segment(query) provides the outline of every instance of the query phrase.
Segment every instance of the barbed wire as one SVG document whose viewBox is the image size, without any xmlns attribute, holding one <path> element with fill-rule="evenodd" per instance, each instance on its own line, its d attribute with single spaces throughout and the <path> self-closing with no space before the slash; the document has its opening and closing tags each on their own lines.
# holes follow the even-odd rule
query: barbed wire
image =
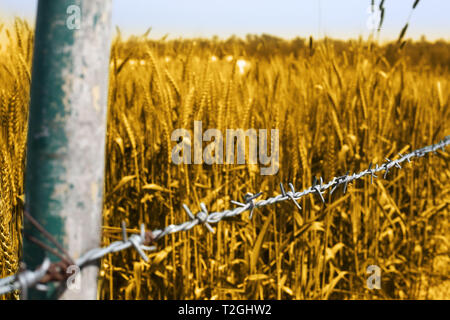
<svg viewBox="0 0 450 320">
<path fill-rule="evenodd" d="M 183 207 L 191 219 L 191 220 L 178 225 L 169 225 L 163 230 L 157 230 L 151 231 L 156 240 L 157 240 L 169 234 L 182 231 L 186 231 L 198 224 L 203 224 L 207 227 L 209 231 L 214 232 L 209 223 L 217 223 L 223 219 L 238 215 L 246 211 L 250 211 L 250 219 L 254 209 L 288 200 L 292 200 L 301 211 L 301 207 L 296 201 L 309 194 L 316 194 L 320 197 L 322 202 L 326 203 L 322 193 L 331 187 L 330 195 L 340 186 L 344 185 L 343 192 L 346 193 L 348 184 L 367 175 L 371 175 L 371 183 L 373 179 L 378 177 L 374 174 L 385 170 L 384 177 L 385 179 L 390 169 L 394 167 L 402 169 L 400 164 L 405 161 L 411 162 L 411 158 L 417 158 L 422 157 L 431 152 L 435 152 L 440 149 L 445 150 L 445 147 L 450 144 L 450 136 L 447 136 L 441 141 L 433 145 L 428 146 L 415 150 L 410 153 L 405 155 L 399 154 L 400 159 L 392 160 L 385 158 L 386 162 L 381 165 L 376 165 L 374 169 L 371 162 L 367 169 L 358 173 L 349 174 L 349 172 L 345 175 L 334 178 L 324 185 L 322 178 L 318 180 L 314 176 L 314 181 L 311 187 L 300 192 L 296 192 L 292 182 L 288 184 L 291 190 L 286 192 L 281 182 L 280 185 L 281 194 L 269 198 L 265 200 L 255 201 L 263 192 L 255 194 L 247 193 L 244 197 L 244 203 L 232 200 L 233 205 L 234 204 L 239 206 L 231 210 L 227 210 L 208 214 L 206 207 L 202 202 L 200 205 L 201 211 L 194 215 L 188 207 L 183 203 Z"/>
<path fill-rule="evenodd" d="M 203 224 L 210 232 L 215 233 L 210 224 L 219 222 L 223 219 L 236 216 L 246 211 L 251 211 L 249 216 L 251 220 L 254 209 L 288 200 L 292 200 L 300 211 L 301 207 L 296 201 L 309 194 L 317 194 L 325 205 L 326 203 L 323 193 L 329 189 L 330 195 L 339 187 L 343 185 L 343 191 L 345 195 L 349 183 L 366 176 L 371 175 L 371 184 L 374 178 L 378 178 L 376 173 L 384 171 L 384 179 L 392 168 L 402 169 L 400 164 L 406 161 L 410 162 L 414 158 L 424 157 L 427 153 L 436 152 L 440 149 L 444 150 L 450 143 L 450 135 L 438 143 L 415 150 L 405 155 L 398 154 L 399 158 L 395 160 L 385 159 L 384 164 L 374 166 L 370 163 L 367 170 L 351 174 L 347 172 L 344 176 L 335 177 L 325 185 L 322 178 L 315 177 L 311 187 L 300 192 L 296 192 L 292 183 L 288 183 L 290 190 L 286 192 L 282 183 L 280 183 L 281 194 L 259 201 L 255 201 L 263 192 L 255 194 L 247 193 L 244 197 L 244 202 L 230 201 L 238 207 L 233 209 L 209 213 L 204 203 L 200 203 L 200 211 L 194 215 L 187 205 L 183 204 L 183 208 L 191 220 L 177 225 L 171 224 L 161 230 L 145 231 L 144 223 L 141 225 L 140 234 L 134 234 L 128 237 L 125 222 L 122 223 L 122 240 L 116 241 L 107 246 L 90 250 L 74 262 L 80 269 L 110 253 L 122 251 L 133 247 L 147 263 L 148 258 L 144 251 L 154 250 L 157 248 L 148 245 L 170 234 L 192 229 L 196 225 Z M 51 263 L 48 258 L 34 271 L 26 270 L 0 280 L 0 296 L 21 289 L 22 295 L 26 297 L 27 288 L 36 287 L 41 290 L 45 290 L 43 283 L 65 279 L 62 275 L 66 272 L 65 268 L 55 267 L 58 263 Z"/>
<path fill-rule="evenodd" d="M 59 280 L 65 280 L 67 277 L 66 270 L 69 265 L 66 265 L 65 268 L 55 263 L 52 264 L 47 257 L 40 267 L 34 271 L 26 270 L 15 275 L 10 276 L 0 280 L 0 296 L 20 289 L 26 298 L 26 288 L 35 287 L 39 283 Z M 122 223 L 123 240 L 113 242 L 107 246 L 102 248 L 95 248 L 88 251 L 75 261 L 75 265 L 81 269 L 89 264 L 98 260 L 108 254 L 125 250 L 133 246 L 143 259 L 148 263 L 148 258 L 144 251 L 156 250 L 156 246 L 147 246 L 154 241 L 151 232 L 145 230 L 144 224 L 141 225 L 140 235 L 134 234 L 128 237 L 126 231 L 126 225 Z M 39 290 L 46 290 L 46 286 L 40 286 Z M 46 280 L 42 281 L 46 275 L 48 276 Z"/>
</svg>

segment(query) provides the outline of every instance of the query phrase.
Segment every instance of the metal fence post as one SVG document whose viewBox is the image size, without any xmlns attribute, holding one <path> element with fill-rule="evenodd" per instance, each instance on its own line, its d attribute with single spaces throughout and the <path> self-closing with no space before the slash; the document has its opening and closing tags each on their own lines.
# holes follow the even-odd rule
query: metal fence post
<svg viewBox="0 0 450 320">
<path fill-rule="evenodd" d="M 57 239 L 74 259 L 90 249 L 99 246 L 101 223 L 107 100 L 112 0 L 39 0 L 36 27 L 31 89 L 27 155 L 25 209 Z M 59 295 L 53 286 L 45 294 L 30 289 L 29 298 L 51 299 L 55 298 L 70 299 L 95 299 L 97 294 L 97 280 L 98 266 L 89 266 L 82 270 L 79 290 L 75 287 Z M 43 250 L 24 238 L 23 259 L 27 267 L 33 269 L 42 262 L 45 254 Z M 25 233 L 48 243 L 43 236 L 26 222 L 24 228 Z M 56 257 L 49 255 L 55 262 Z"/>
</svg>

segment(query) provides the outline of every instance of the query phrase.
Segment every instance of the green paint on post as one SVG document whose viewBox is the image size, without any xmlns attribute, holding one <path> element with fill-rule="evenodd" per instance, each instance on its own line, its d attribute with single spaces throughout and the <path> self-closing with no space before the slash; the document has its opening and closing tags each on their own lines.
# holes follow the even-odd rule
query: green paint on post
<svg viewBox="0 0 450 320">
<path fill-rule="evenodd" d="M 67 235 L 67 221 L 69 214 L 78 222 L 87 224 L 86 228 L 92 227 L 91 233 L 98 233 L 97 226 L 68 205 L 76 200 L 79 208 L 99 212 L 89 213 L 98 215 L 98 220 L 101 221 L 101 193 L 93 198 L 74 181 L 74 157 L 82 158 L 74 141 L 81 140 L 74 133 L 82 131 L 94 141 L 93 146 L 87 148 L 86 157 L 93 160 L 82 165 L 87 176 L 92 177 L 88 183 L 101 185 L 102 175 L 96 173 L 103 172 L 103 160 L 101 150 L 104 143 L 102 137 L 105 131 L 98 133 L 83 124 L 91 122 L 102 130 L 106 121 L 106 95 L 109 52 L 109 39 L 105 39 L 109 32 L 109 28 L 104 26 L 110 22 L 110 1 L 63 0 L 53 1 L 39 0 L 36 26 L 31 89 L 25 187 L 25 209 L 65 248 L 77 241 L 82 242 L 84 235 Z M 24 242 L 22 258 L 28 269 L 36 269 L 47 255 L 53 262 L 61 259 L 48 253 L 24 237 Z M 81 8 L 83 3 L 87 9 L 84 30 L 68 28 L 68 20 L 71 15 L 67 10 L 71 6 L 75 5 Z M 91 98 L 85 94 L 92 85 L 100 86 L 101 108 L 97 115 L 90 116 L 80 105 L 94 109 L 89 103 Z M 32 299 L 54 299 L 58 297 L 55 286 L 51 286 L 49 291 L 43 293 L 31 288 L 28 292 L 28 297 Z M 24 233 L 38 239 L 52 247 L 55 247 L 25 219 Z M 92 147 L 98 153 L 98 162 L 92 155 Z M 81 246 L 74 254 L 80 254 L 85 247 Z M 90 54 L 102 59 L 84 58 Z M 95 239 L 91 245 L 97 246 L 99 242 Z M 92 12 L 96 13 L 94 25 L 92 16 Z M 104 25 L 98 25 L 102 16 Z M 101 52 L 106 49 L 103 60 Z M 96 172 L 89 171 L 91 167 L 95 168 Z M 92 65 L 98 61 L 98 68 Z M 76 90 L 84 90 L 82 95 Z M 79 53 L 80 48 L 87 50 Z"/>
<path fill-rule="evenodd" d="M 59 184 L 66 171 L 63 162 L 59 160 L 65 156 L 65 147 L 67 143 L 64 127 L 64 119 L 69 111 L 66 107 L 65 94 L 63 89 L 65 81 L 62 70 L 67 70 L 71 73 L 72 52 L 70 48 L 74 41 L 74 32 L 66 27 L 67 15 L 66 11 L 68 6 L 75 3 L 72 1 L 39 1 L 35 37 L 32 77 L 27 154 L 26 183 L 26 210 L 32 214 L 34 218 L 42 224 L 45 229 L 64 245 L 64 220 L 59 214 L 62 206 L 55 189 Z M 24 237 L 24 249 L 23 258 L 28 268 L 34 269 L 41 263 L 46 255 L 45 251 Z M 37 238 L 53 247 L 54 246 L 25 220 L 25 233 Z M 29 298 L 52 298 L 54 294 L 54 287 L 46 293 L 42 293 L 35 290 L 29 290 Z M 57 261 L 58 257 L 48 254 L 52 261 Z"/>
</svg>

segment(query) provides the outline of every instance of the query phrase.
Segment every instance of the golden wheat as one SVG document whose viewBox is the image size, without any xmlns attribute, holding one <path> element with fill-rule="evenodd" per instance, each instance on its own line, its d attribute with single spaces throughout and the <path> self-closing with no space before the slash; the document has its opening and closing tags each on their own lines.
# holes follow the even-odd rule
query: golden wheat
<svg viewBox="0 0 450 320">
<path fill-rule="evenodd" d="M 152 229 L 187 220 L 180 204 L 189 203 L 194 210 L 203 201 L 213 210 L 229 209 L 231 200 L 239 200 L 247 192 L 263 191 L 266 196 L 279 193 L 278 183 L 293 182 L 298 189 L 310 186 L 313 176 L 322 176 L 326 180 L 347 171 L 355 171 L 394 155 L 432 143 L 450 133 L 448 62 L 439 64 L 431 54 L 417 61 L 411 60 L 419 50 L 411 44 L 381 46 L 360 41 L 339 42 L 325 41 L 286 41 L 266 36 L 224 41 L 200 40 L 150 41 L 134 37 L 124 42 L 119 35 L 112 45 L 106 161 L 103 245 L 120 238 L 120 221 L 136 227 L 142 222 Z M 400 172 L 391 173 L 386 181 L 358 181 L 344 194 L 329 195 L 327 208 L 315 197 L 302 198 L 300 213 L 291 202 L 258 210 L 250 222 L 247 215 L 220 222 L 214 235 L 200 228 L 167 237 L 158 243 L 158 251 L 150 254 L 151 262 L 145 263 L 131 250 L 103 258 L 98 287 L 100 299 L 294 299 L 421 298 L 443 290 L 435 286 L 435 274 L 449 275 L 450 263 L 440 254 L 448 251 L 449 236 L 448 229 L 450 186 L 449 154 L 441 151 L 432 158 L 422 159 Z M 21 214 L 28 97 L 29 93 L 32 31 L 25 22 L 18 20 L 12 29 L 0 27 L 8 39 L 0 52 L 1 180 L 0 267 L 1 277 L 16 272 L 19 259 Z M 280 129 L 280 172 L 275 176 L 260 176 L 255 165 L 175 165 L 171 163 L 171 131 L 177 128 L 192 129 L 193 120 L 202 120 L 204 128 L 231 128 Z M 365 268 L 372 263 L 382 267 L 382 290 L 367 290 Z M 445 57 L 449 53 L 449 44 L 421 44 Z M 241 60 L 247 61 L 248 70 L 241 72 L 236 64 Z"/>
</svg>

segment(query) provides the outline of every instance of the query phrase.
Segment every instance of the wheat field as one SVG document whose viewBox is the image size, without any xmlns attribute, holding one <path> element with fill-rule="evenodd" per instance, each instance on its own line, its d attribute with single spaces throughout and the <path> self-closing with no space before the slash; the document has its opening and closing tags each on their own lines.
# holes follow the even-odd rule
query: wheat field
<svg viewBox="0 0 450 320">
<path fill-rule="evenodd" d="M 245 193 L 263 191 L 265 198 L 279 193 L 279 183 L 292 182 L 299 191 L 310 187 L 314 176 L 329 180 L 336 176 L 365 169 L 371 163 L 382 163 L 385 158 L 395 159 L 398 155 L 436 142 L 450 134 L 449 88 L 450 43 L 405 42 L 382 45 L 370 40 L 284 40 L 266 35 L 224 39 L 147 40 L 146 35 L 123 39 L 119 30 L 112 44 L 111 53 L 102 245 L 121 238 L 120 223 L 124 220 L 135 231 L 142 222 L 151 230 L 186 221 L 188 217 L 181 207 L 184 202 L 197 212 L 202 201 L 212 212 L 232 208 L 231 200 L 241 201 Z M 384 179 L 364 179 L 349 185 L 347 193 L 325 194 L 328 205 L 324 207 L 317 195 L 301 198 L 301 212 L 290 202 L 257 209 L 250 220 L 247 213 L 215 224 L 215 235 L 200 227 L 160 239 L 147 264 L 132 250 L 109 255 L 102 260 L 98 286 L 98 299 L 417 299 L 450 298 L 449 218 L 450 182 L 449 149 L 405 165 L 403 170 L 394 170 Z M 33 37 L 32 30 L 25 21 L 17 19 L 13 26 L 0 25 L 0 74 L 0 171 L 0 278 L 17 272 L 20 258 L 25 148 Z M 204 128 L 280 129 L 280 170 L 275 176 L 261 176 L 257 165 L 176 165 L 171 162 L 171 132 L 178 128 L 193 129 L 194 120 L 202 120 Z M 382 290 L 369 290 L 366 285 L 368 264 L 381 267 Z M 16 293 L 2 298 L 18 298 Z"/>
</svg>

